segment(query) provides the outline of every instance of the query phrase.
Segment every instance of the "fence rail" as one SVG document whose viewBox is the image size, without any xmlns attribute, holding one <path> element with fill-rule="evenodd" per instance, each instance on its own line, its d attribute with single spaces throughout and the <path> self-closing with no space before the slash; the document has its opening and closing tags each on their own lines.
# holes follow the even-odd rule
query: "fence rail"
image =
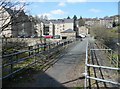
<svg viewBox="0 0 120 89">
<path fill-rule="evenodd" d="M 6 55 L 2 55 L 2 66 L 0 66 L 2 69 L 2 74 L 3 72 L 2 76 L 3 74 L 2 78 L 0 78 L 1 79 L 5 79 L 10 77 L 17 73 L 18 72 L 19 72 L 25 68 L 33 65 L 38 62 L 46 62 L 50 61 L 50 59 L 51 57 L 62 49 L 63 49 L 69 45 L 67 44 L 69 44 L 75 41 L 76 40 L 63 40 L 65 41 L 60 41 L 55 43 L 41 44 L 37 44 L 33 46 L 28 46 L 28 50 L 26 50 L 10 54 Z"/>
<path fill-rule="evenodd" d="M 85 68 L 85 80 L 84 85 L 85 89 L 87 88 L 91 89 L 93 86 L 93 81 L 95 81 L 94 85 L 95 83 L 96 85 L 94 87 L 96 86 L 97 88 L 98 89 L 102 86 L 106 87 L 105 88 L 109 87 L 108 84 L 111 84 L 115 86 L 115 87 L 118 86 L 116 87 L 120 86 L 120 83 L 118 81 L 114 81 L 106 78 L 108 77 L 105 76 L 105 72 L 107 72 L 111 72 L 109 73 L 106 73 L 112 75 L 110 74 L 112 72 L 109 71 L 114 71 L 113 73 L 117 73 L 117 75 L 119 70 L 120 72 L 120 68 L 117 66 L 115 66 L 115 65 L 119 65 L 116 63 L 117 64 L 113 64 L 114 58 L 113 60 L 113 55 L 111 53 L 112 50 L 106 46 L 104 46 L 102 44 L 94 43 L 96 44 L 92 43 L 94 44 L 90 43 L 87 43 L 86 51 L 86 55 Z M 104 60 L 108 60 L 107 59 L 103 60 L 98 57 L 100 55 L 96 55 L 98 51 L 105 53 L 105 55 L 109 55 L 109 59 L 107 56 L 107 58 L 111 61 L 110 64 L 114 65 L 114 66 L 105 66 L 100 63 L 101 59 L 104 63 L 104 61 L 107 62 Z M 115 63 L 117 60 L 118 63 L 118 59 L 115 59 Z M 99 84 L 100 82 L 104 84 L 101 85 Z M 103 46 L 101 47 L 100 45 L 101 45 Z M 102 55 L 101 55 L 101 56 L 105 57 Z M 96 46 L 97 48 L 94 47 Z M 116 53 L 115 51 L 114 53 Z M 93 73 L 92 71 L 93 69 Z M 115 76 L 117 76 L 116 74 Z"/>
</svg>

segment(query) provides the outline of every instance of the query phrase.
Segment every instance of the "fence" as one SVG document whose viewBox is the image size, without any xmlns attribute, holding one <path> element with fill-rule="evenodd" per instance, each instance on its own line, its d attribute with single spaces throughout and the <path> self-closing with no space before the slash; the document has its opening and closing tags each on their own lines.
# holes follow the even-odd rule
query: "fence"
<svg viewBox="0 0 120 89">
<path fill-rule="evenodd" d="M 99 46 L 97 42 L 96 45 L 97 48 L 98 46 L 98 49 L 94 48 L 95 44 L 94 46 L 89 43 L 87 43 L 86 51 L 86 55 L 85 68 L 85 81 L 84 85 L 85 89 L 87 88 L 91 89 L 92 88 L 94 84 L 97 84 L 93 87 L 97 87 L 97 89 L 99 89 L 101 86 L 105 88 L 109 87 L 108 84 L 111 84 L 115 86 L 116 87 L 120 86 L 120 83 L 115 81 L 113 81 L 109 79 L 108 80 L 106 76 L 105 75 L 106 70 L 108 72 L 111 70 L 112 71 L 116 71 L 118 73 L 119 70 L 120 72 L 120 68 L 117 66 L 118 64 L 119 63 L 115 64 L 115 62 L 113 63 L 114 60 L 118 62 L 118 59 L 114 59 L 112 55 L 113 51 L 107 47 L 102 45 L 103 44 L 99 44 Z M 105 51 L 104 53 L 108 54 L 109 55 L 108 57 L 113 66 L 105 66 L 100 64 L 100 60 L 102 60 L 97 57 L 99 55 L 95 55 L 97 54 L 97 51 Z M 112 77 L 112 72 L 109 73 L 106 74 L 110 74 Z M 93 83 L 94 80 L 95 83 Z M 105 61 L 104 59 L 103 62 Z M 101 85 L 99 84 L 102 83 Z M 116 74 L 115 76 L 117 76 Z"/>
<path fill-rule="evenodd" d="M 105 55 L 106 53 L 108 60 L 109 58 L 110 64 L 114 67 L 118 67 L 119 62 L 118 58 L 119 54 L 108 47 L 100 42 L 96 42 L 96 44 L 100 51 L 100 49 L 105 49 Z"/>
<path fill-rule="evenodd" d="M 63 49 L 67 47 L 68 45 L 69 44 L 75 41 L 76 40 L 63 40 L 65 41 L 60 41 L 55 43 L 43 44 L 37 44 L 33 46 L 28 46 L 28 50 L 24 50 L 19 52 L 11 53 L 13 54 L 3 55 L 2 58 L 2 67 L 1 65 L 2 71 L 2 76 L 3 74 L 2 78 L 0 78 L 1 79 L 5 79 L 10 77 L 14 75 L 27 67 L 31 66 L 37 63 L 41 63 L 41 65 L 45 65 L 43 64 L 47 65 L 48 63 L 46 62 L 49 62 L 51 57 L 62 50 Z"/>
</svg>

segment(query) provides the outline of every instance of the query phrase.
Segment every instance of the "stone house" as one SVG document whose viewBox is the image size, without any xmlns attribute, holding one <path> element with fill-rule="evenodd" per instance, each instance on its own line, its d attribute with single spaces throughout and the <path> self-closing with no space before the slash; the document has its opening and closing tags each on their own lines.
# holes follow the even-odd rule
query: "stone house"
<svg viewBox="0 0 120 89">
<path fill-rule="evenodd" d="M 27 37 L 32 35 L 32 33 L 35 34 L 35 30 L 32 30 L 33 26 L 33 24 L 30 19 L 28 15 L 27 16 L 23 10 L 14 10 L 9 8 L 1 7 L 0 8 L 0 26 L 2 30 L 1 32 L 1 36 L 8 37 L 14 37 L 23 36 Z"/>
<path fill-rule="evenodd" d="M 79 36 L 84 35 L 85 37 L 88 33 L 88 28 L 86 26 L 82 26 L 78 28 L 78 32 Z"/>
<path fill-rule="evenodd" d="M 67 29 L 67 30 L 61 32 L 61 39 L 75 39 L 76 37 L 76 32 L 71 29 Z"/>
<path fill-rule="evenodd" d="M 12 35 L 12 31 L 11 30 L 12 28 L 10 24 L 11 24 L 11 22 L 12 16 L 11 18 L 12 13 L 11 12 L 13 11 L 8 8 L 2 7 L 1 5 L 0 10 L 0 29 L 1 29 L 0 33 L 0 37 L 11 37 Z"/>
<path fill-rule="evenodd" d="M 54 36 L 61 36 L 61 32 L 62 32 L 68 29 L 73 29 L 74 21 L 73 19 L 59 19 L 57 20 L 50 20 L 51 23 L 52 21 L 54 28 L 53 26 L 54 31 L 53 29 L 54 33 Z"/>
</svg>

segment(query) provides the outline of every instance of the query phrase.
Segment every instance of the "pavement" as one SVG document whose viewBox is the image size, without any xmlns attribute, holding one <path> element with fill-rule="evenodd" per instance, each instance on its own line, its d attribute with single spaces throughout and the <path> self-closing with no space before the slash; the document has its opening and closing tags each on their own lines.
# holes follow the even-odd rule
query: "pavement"
<svg viewBox="0 0 120 89">
<path fill-rule="evenodd" d="M 21 83 L 18 85 L 15 86 L 20 87 L 18 86 L 23 87 L 64 87 L 62 88 L 71 87 L 83 87 L 84 85 L 84 74 L 83 76 L 84 70 L 85 54 L 86 49 L 87 41 L 91 39 L 90 37 L 86 37 L 88 38 L 84 38 L 83 41 L 79 41 L 73 44 L 70 44 L 73 46 L 68 47 L 68 48 L 65 52 L 54 65 L 47 70 L 48 71 L 37 73 L 39 74 L 34 74 L 33 79 L 35 81 L 25 83 Z"/>
<path fill-rule="evenodd" d="M 83 40 L 83 41 L 76 42 L 74 45 L 69 48 L 68 49 L 64 55 L 63 54 L 56 63 L 44 73 L 41 74 L 43 75 L 37 75 L 36 77 L 38 78 L 36 86 L 45 87 L 59 87 L 63 86 L 68 87 L 73 87 L 77 85 L 75 84 L 69 84 L 69 82 L 73 82 L 71 81 L 76 79 L 76 82 L 78 77 L 78 81 L 81 76 L 81 78 L 83 77 L 82 74 L 84 71 L 82 71 L 80 74 L 80 71 L 78 70 L 80 69 L 75 69 L 78 65 L 80 66 L 80 63 L 84 64 L 85 54 L 87 42 L 89 39 L 90 38 L 86 38 L 84 39 Z M 75 74 L 71 73 L 76 71 L 74 70 L 76 70 L 77 73 L 77 70 L 79 71 L 79 74 L 78 72 L 77 76 Z M 47 74 L 50 77 L 46 77 Z M 73 78 L 75 75 L 76 77 L 76 78 Z M 72 76 L 72 77 L 70 76 L 71 74 Z M 54 79 L 55 81 L 52 80 Z M 83 70 L 85 69 L 81 69 Z"/>
</svg>

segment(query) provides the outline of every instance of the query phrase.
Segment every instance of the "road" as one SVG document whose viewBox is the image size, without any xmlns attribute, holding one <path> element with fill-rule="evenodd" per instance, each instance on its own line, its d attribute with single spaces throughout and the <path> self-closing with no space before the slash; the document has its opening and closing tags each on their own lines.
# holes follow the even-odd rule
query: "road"
<svg viewBox="0 0 120 89">
<path fill-rule="evenodd" d="M 58 61 L 49 69 L 45 72 L 45 74 L 49 75 L 51 78 L 44 76 L 44 73 L 41 75 L 37 75 L 36 77 L 40 79 L 37 80 L 37 84 L 36 86 L 44 87 L 48 86 L 46 87 L 57 87 L 61 86 L 62 83 L 62 86 L 71 87 L 81 85 L 77 83 L 80 83 L 79 78 L 81 78 L 82 80 L 83 76 L 82 74 L 84 71 L 84 67 L 85 51 L 86 45 L 89 38 L 86 38 L 82 41 L 80 41 L 76 43 L 72 46 L 69 48 L 68 49 L 64 55 L 60 58 L 59 57 L 59 61 Z M 51 80 L 53 79 L 60 83 L 61 84 L 54 84 L 56 83 Z M 81 64 L 84 64 L 81 67 L 83 69 L 79 70 L 81 69 L 77 69 L 75 68 L 80 68 L 80 63 Z M 72 80 L 76 80 L 77 81 L 72 81 Z M 76 72 L 78 73 L 75 73 Z M 73 82 L 75 83 L 72 83 Z"/>
<path fill-rule="evenodd" d="M 84 74 L 83 76 L 84 70 L 85 54 L 87 41 L 91 38 L 88 37 L 84 39 L 82 40 L 84 41 L 79 41 L 73 44 L 71 44 L 71 45 L 59 59 L 56 63 L 45 72 L 41 72 L 39 73 L 34 75 L 33 78 L 34 81 L 25 83 L 21 83 L 18 85 L 16 86 L 29 87 L 27 86 L 32 87 L 83 87 L 84 83 Z"/>
</svg>

